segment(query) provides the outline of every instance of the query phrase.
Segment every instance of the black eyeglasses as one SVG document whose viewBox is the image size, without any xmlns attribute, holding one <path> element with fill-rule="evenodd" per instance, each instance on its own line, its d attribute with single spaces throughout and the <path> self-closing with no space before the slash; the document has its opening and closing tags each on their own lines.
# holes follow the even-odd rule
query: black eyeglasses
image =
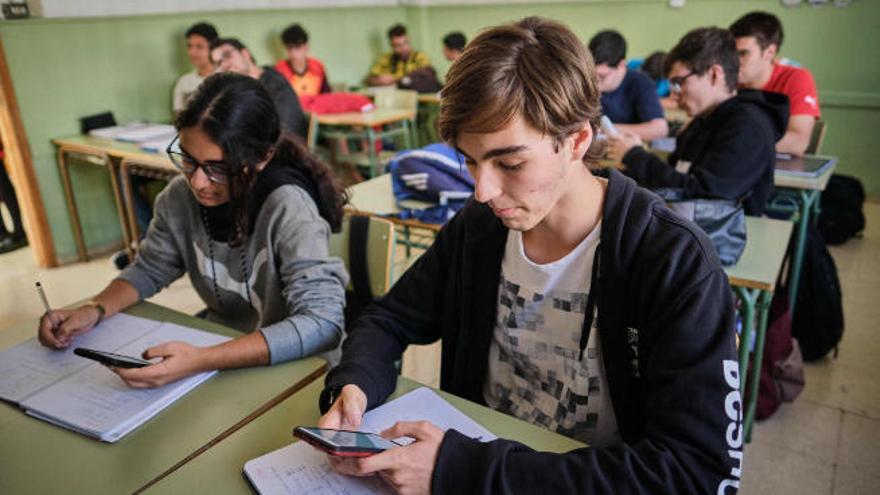
<svg viewBox="0 0 880 495">
<path fill-rule="evenodd" d="M 683 76 L 670 78 L 669 81 L 669 86 L 671 92 L 680 93 L 682 89 L 682 85 L 686 79 L 696 74 L 697 73 L 692 71 L 687 74 Z"/>
<path fill-rule="evenodd" d="M 229 175 L 227 166 L 222 162 L 214 162 L 202 163 L 198 161 L 181 149 L 179 145 L 179 134 L 171 142 L 165 150 L 174 165 L 189 177 L 199 168 L 202 168 L 207 178 L 212 182 L 219 184 L 227 184 Z"/>
</svg>

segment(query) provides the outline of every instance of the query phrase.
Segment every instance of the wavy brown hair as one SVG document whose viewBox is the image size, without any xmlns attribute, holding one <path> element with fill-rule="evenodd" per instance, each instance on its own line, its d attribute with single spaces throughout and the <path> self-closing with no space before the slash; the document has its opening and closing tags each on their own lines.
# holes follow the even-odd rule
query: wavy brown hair
<svg viewBox="0 0 880 495">
<path fill-rule="evenodd" d="M 443 91 L 439 122 L 440 135 L 446 141 L 454 145 L 461 132 L 485 133 L 498 131 L 512 122 L 515 117 L 522 116 L 530 126 L 553 138 L 557 146 L 588 122 L 595 134 L 601 114 L 600 94 L 597 84 L 595 67 L 590 53 L 574 33 L 561 23 L 538 17 L 529 17 L 515 23 L 493 27 L 483 32 L 467 45 L 462 55 L 450 68 Z M 591 149 L 585 161 L 599 158 Z"/>
</svg>

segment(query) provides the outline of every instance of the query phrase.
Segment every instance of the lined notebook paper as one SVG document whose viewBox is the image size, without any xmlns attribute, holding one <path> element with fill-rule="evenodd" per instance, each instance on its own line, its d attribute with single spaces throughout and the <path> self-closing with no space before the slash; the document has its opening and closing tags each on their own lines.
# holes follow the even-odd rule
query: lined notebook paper
<svg viewBox="0 0 880 495">
<path fill-rule="evenodd" d="M 332 470 L 327 460 L 328 455 L 299 440 L 292 444 L 247 462 L 244 467 L 244 474 L 260 495 L 293 494 L 307 493 L 311 495 L 344 495 L 391 494 L 395 492 L 377 476 L 365 478 L 344 476 Z M 444 430 L 453 428 L 463 434 L 482 441 L 490 441 L 497 437 L 461 412 L 430 389 L 423 386 L 365 414 L 360 431 L 379 433 L 399 421 L 410 421 L 427 420 Z M 412 439 L 394 439 L 399 443 L 409 443 Z"/>
<path fill-rule="evenodd" d="M 15 403 L 30 415 L 106 442 L 115 442 L 201 383 L 214 375 L 217 371 L 198 374 L 154 389 L 131 389 L 115 374 L 99 363 L 73 354 L 73 347 L 86 347 L 139 357 L 146 348 L 173 340 L 187 342 L 196 346 L 211 346 L 230 339 L 226 337 L 177 325 L 121 314 L 106 320 L 89 332 L 76 338 L 68 349 L 55 350 L 44 347 L 34 338 L 0 353 L 0 399 Z"/>
</svg>

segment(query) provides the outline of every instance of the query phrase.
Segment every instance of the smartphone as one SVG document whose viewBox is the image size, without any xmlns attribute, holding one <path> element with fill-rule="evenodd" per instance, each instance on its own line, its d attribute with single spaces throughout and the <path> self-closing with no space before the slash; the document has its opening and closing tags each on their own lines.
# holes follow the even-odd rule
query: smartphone
<svg viewBox="0 0 880 495">
<path fill-rule="evenodd" d="M 335 456 L 358 457 L 366 457 L 400 445 L 377 434 L 354 431 L 297 426 L 293 432 L 294 436 L 302 439 L 317 448 Z"/>
<path fill-rule="evenodd" d="M 91 359 L 106 365 L 121 368 L 139 368 L 151 365 L 152 362 L 138 358 L 92 349 L 78 347 L 74 349 L 74 354 L 86 358 Z"/>
</svg>

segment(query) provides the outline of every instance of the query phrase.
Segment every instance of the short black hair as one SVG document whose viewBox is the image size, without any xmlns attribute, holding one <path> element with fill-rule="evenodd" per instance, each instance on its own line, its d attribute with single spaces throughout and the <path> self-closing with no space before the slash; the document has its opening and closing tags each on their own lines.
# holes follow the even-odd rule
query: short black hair
<svg viewBox="0 0 880 495">
<path fill-rule="evenodd" d="M 738 79 L 739 59 L 734 37 L 729 30 L 716 27 L 706 27 L 691 30 L 680 40 L 670 52 L 666 61 L 666 69 L 667 75 L 675 61 L 689 66 L 695 74 L 703 74 L 716 64 L 722 67 L 727 87 L 732 91 L 736 89 Z"/>
<path fill-rule="evenodd" d="M 593 56 L 596 65 L 605 64 L 609 66 L 616 66 L 625 58 L 627 49 L 626 42 L 622 35 L 616 31 L 612 30 L 605 30 L 596 34 L 589 42 L 588 47 Z"/>
<path fill-rule="evenodd" d="M 449 33 L 444 37 L 442 41 L 446 48 L 453 50 L 463 51 L 467 43 L 467 39 L 463 33 L 456 31 Z"/>
<path fill-rule="evenodd" d="M 660 51 L 655 51 L 648 56 L 644 61 L 640 69 L 652 79 L 656 82 L 664 78 L 666 73 L 665 70 L 665 64 L 667 56 L 667 53 Z"/>
<path fill-rule="evenodd" d="M 402 24 L 398 23 L 388 28 L 387 35 L 388 39 L 389 39 L 407 35 L 407 28 Z"/>
<path fill-rule="evenodd" d="M 308 33 L 298 24 L 293 24 L 289 26 L 282 32 L 281 37 L 283 44 L 287 47 L 297 47 L 308 43 Z"/>
<path fill-rule="evenodd" d="M 232 37 L 227 38 L 217 38 L 211 42 L 210 47 L 212 51 L 217 48 L 224 45 L 229 45 L 240 51 L 247 48 L 239 39 Z"/>
<path fill-rule="evenodd" d="M 754 36 L 762 50 L 766 49 L 769 45 L 774 44 L 777 46 L 777 50 L 781 47 L 784 36 L 782 25 L 779 19 L 771 13 L 759 11 L 755 11 L 747 14 L 741 17 L 730 26 L 730 30 L 735 38 Z"/>
<path fill-rule="evenodd" d="M 184 38 L 187 39 L 193 35 L 197 35 L 206 39 L 210 43 L 219 37 L 218 33 L 216 29 L 212 24 L 205 22 L 200 22 L 191 26 L 186 32 Z"/>
</svg>

